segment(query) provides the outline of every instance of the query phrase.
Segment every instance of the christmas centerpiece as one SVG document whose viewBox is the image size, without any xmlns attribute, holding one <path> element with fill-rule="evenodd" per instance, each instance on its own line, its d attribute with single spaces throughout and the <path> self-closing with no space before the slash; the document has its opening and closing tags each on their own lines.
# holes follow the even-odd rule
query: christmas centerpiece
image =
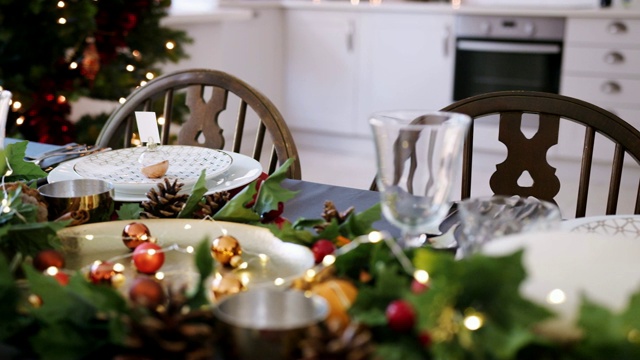
<svg viewBox="0 0 640 360">
<path fill-rule="evenodd" d="M 379 205 L 368 209 L 339 209 L 330 201 L 318 205 L 318 219 L 283 219 L 282 210 L 295 193 L 280 186 L 287 163 L 273 175 L 260 178 L 239 191 L 207 195 L 201 178 L 186 196 L 178 196 L 179 183 L 160 183 L 143 203 L 123 205 L 117 212 L 119 220 L 94 226 L 111 229 L 109 246 L 117 248 L 116 262 L 105 253 L 93 256 L 97 262 L 84 261 L 76 266 L 64 235 L 41 246 L 50 250 L 23 257 L 24 262 L 0 255 L 0 308 L 3 313 L 0 328 L 0 350 L 21 358 L 214 358 L 227 345 L 211 309 L 218 299 L 251 290 L 252 280 L 242 266 L 262 266 L 264 258 L 250 246 L 252 237 L 257 247 L 271 237 L 284 246 L 295 243 L 310 260 L 294 279 L 283 276 L 268 279 L 269 286 L 306 292 L 325 298 L 330 308 L 327 319 L 306 329 L 305 335 L 297 344 L 294 358 L 305 359 L 561 359 L 636 358 L 640 355 L 638 314 L 640 294 L 633 295 L 624 309 L 615 312 L 584 297 L 576 325 L 582 330 L 580 337 L 563 342 L 540 331 L 538 324 L 555 316 L 546 308 L 522 296 L 519 288 L 527 278 L 522 251 L 491 257 L 479 254 L 457 261 L 451 253 L 422 248 L 402 251 L 392 237 L 374 230 L 372 225 L 380 216 Z M 57 232 L 100 236 L 101 232 L 82 233 L 83 226 L 61 229 L 65 224 L 48 224 Z M 190 229 L 200 226 L 228 230 L 206 239 Z M 186 260 L 177 268 L 181 283 L 170 276 L 177 255 Z M 10 234 L 19 218 L 15 212 L 14 223 L 3 223 L 2 234 Z M 170 240 L 171 227 L 185 242 Z M 82 247 L 94 241 L 101 239 L 85 237 Z M 22 239 L 24 245 L 38 241 Z"/>
</svg>

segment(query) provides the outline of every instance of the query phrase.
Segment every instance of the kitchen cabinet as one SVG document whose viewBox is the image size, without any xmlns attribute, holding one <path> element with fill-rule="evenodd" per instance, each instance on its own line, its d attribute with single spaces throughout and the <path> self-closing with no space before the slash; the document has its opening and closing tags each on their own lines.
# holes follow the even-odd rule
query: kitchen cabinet
<svg viewBox="0 0 640 360">
<path fill-rule="evenodd" d="M 453 74 L 452 34 L 453 14 L 408 13 L 296 9 L 286 11 L 285 50 L 285 118 L 294 131 L 310 131 L 348 137 L 371 138 L 367 117 L 375 111 L 404 108 L 438 109 L 451 102 Z"/>
<path fill-rule="evenodd" d="M 393 14 L 371 13 L 362 20 L 362 50 L 359 87 L 360 102 L 356 130 L 360 134 L 370 134 L 366 118 L 373 112 L 394 109 L 418 109 L 437 110 L 452 102 L 454 41 L 453 36 L 453 16 L 449 14 L 422 14 L 401 13 Z"/>
<path fill-rule="evenodd" d="M 640 93 L 640 19 L 600 18 L 569 18 L 567 20 L 561 89 L 562 94 L 575 97 L 595 104 L 613 112 L 640 130 L 640 103 L 637 98 Z M 596 140 L 596 151 L 593 158 L 597 160 L 610 161 L 614 146 L 602 146 Z M 561 153 L 579 150 L 580 143 L 574 142 L 575 149 L 561 149 Z M 561 129 L 565 136 L 572 136 L 572 129 Z"/>
<path fill-rule="evenodd" d="M 287 10 L 285 16 L 285 38 L 284 105 L 283 112 L 289 126 L 294 130 L 307 130 L 331 133 L 336 132 L 353 135 L 356 100 L 357 58 L 359 14 L 354 12 L 319 11 L 315 10 Z"/>
</svg>

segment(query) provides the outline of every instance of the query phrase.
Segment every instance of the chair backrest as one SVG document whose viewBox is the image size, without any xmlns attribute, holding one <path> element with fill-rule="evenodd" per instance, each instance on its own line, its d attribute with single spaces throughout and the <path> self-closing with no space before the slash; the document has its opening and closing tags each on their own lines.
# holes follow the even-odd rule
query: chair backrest
<svg viewBox="0 0 640 360">
<path fill-rule="evenodd" d="M 281 114 L 273 103 L 264 95 L 241 79 L 224 72 L 206 69 L 191 69 L 166 74 L 150 81 L 137 89 L 128 96 L 125 102 L 112 113 L 98 137 L 95 145 L 116 148 L 131 147 L 134 134 L 135 111 L 152 111 L 157 108 L 161 109 L 164 122 L 160 130 L 162 144 L 169 144 L 171 135 L 171 127 L 175 120 L 179 103 L 184 101 L 189 111 L 187 119 L 180 127 L 177 137 L 177 144 L 183 145 L 202 146 L 218 149 L 224 149 L 228 139 L 233 139 L 229 151 L 248 153 L 257 161 L 261 161 L 263 150 L 270 148 L 268 161 L 265 165 L 269 174 L 289 158 L 295 158 L 286 175 L 293 179 L 301 179 L 300 163 L 297 149 L 290 131 Z M 227 106 L 238 101 L 237 111 L 230 115 Z M 251 133 L 255 133 L 248 145 L 242 141 Z M 230 122 L 230 126 L 223 126 L 222 122 Z"/>
<path fill-rule="evenodd" d="M 532 196 L 539 199 L 555 202 L 560 189 L 561 182 L 556 173 L 556 168 L 550 165 L 547 155 L 550 148 L 558 144 L 559 131 L 561 121 L 569 121 L 584 128 L 584 135 L 579 174 L 575 217 L 585 217 L 590 183 L 594 161 L 594 146 L 596 134 L 601 134 L 615 145 L 612 159 L 605 214 L 613 214 L 617 212 L 625 154 L 629 155 L 635 163 L 640 164 L 640 132 L 628 123 L 610 112 L 592 104 L 573 98 L 556 94 L 526 91 L 499 91 L 475 96 L 455 102 L 441 110 L 468 114 L 472 119 L 472 125 L 466 139 L 463 154 L 461 199 L 465 199 L 471 196 L 474 131 L 478 124 L 493 115 L 497 116 L 499 121 L 498 140 L 506 146 L 507 154 L 506 159 L 495 166 L 496 170 L 489 179 L 491 191 L 495 194 L 504 195 Z M 538 131 L 531 137 L 526 136 L 522 128 L 523 116 L 536 115 L 538 120 Z M 519 186 L 519 178 L 527 171 L 533 181 L 531 186 Z M 638 191 L 636 191 L 634 213 L 640 214 L 640 183 L 638 183 Z M 575 141 L 580 141 L 579 134 Z"/>
</svg>

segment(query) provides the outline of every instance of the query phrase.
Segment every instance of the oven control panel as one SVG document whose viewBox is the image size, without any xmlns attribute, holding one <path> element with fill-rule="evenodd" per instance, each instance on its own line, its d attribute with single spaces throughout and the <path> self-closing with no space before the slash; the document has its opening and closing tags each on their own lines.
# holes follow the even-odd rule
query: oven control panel
<svg viewBox="0 0 640 360">
<path fill-rule="evenodd" d="M 473 38 L 498 39 L 524 39 L 547 40 L 562 40 L 564 35 L 564 18 L 548 17 L 515 17 L 472 15 L 462 15 L 457 17 L 456 22 L 456 37 Z"/>
</svg>

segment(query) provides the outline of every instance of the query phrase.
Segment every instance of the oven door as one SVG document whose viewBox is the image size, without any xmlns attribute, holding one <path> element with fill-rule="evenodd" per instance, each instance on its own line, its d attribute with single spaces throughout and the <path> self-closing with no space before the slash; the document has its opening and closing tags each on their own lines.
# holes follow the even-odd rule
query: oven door
<svg viewBox="0 0 640 360">
<path fill-rule="evenodd" d="M 454 90 L 454 100 L 458 100 L 475 95 L 496 91 L 511 90 L 525 90 L 558 93 L 560 78 L 562 51 L 562 42 L 546 42 L 463 39 L 457 39 L 456 46 L 456 52 Z"/>
</svg>

